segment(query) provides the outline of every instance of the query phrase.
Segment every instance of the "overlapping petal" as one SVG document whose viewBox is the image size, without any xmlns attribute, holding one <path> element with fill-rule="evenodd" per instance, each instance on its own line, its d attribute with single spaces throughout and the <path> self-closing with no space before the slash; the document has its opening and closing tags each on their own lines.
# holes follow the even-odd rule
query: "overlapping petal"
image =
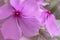
<svg viewBox="0 0 60 40">
<path fill-rule="evenodd" d="M 19 20 L 19 25 L 20 25 L 24 35 L 27 37 L 30 37 L 38 35 L 40 27 L 40 25 L 38 21 L 34 18 L 23 18 Z"/>
<path fill-rule="evenodd" d="M 22 16 L 27 17 L 33 17 L 34 16 L 36 11 L 36 7 L 35 7 L 30 4 L 26 3 L 22 11 Z"/>
<path fill-rule="evenodd" d="M 45 6 L 50 4 L 44 0 L 41 1 L 41 0 L 38 2 L 40 5 Z M 40 2 L 41 3 L 39 3 L 39 2 Z"/>
<path fill-rule="evenodd" d="M 0 20 L 3 19 L 4 19 L 12 15 L 14 11 L 12 7 L 8 4 L 6 4 L 0 7 Z"/>
<path fill-rule="evenodd" d="M 44 1 L 46 0 L 35 0 L 38 5 L 43 6 L 49 5 L 49 3 L 47 2 Z"/>
<path fill-rule="evenodd" d="M 1 30 L 3 35 L 5 39 L 10 39 L 19 40 L 19 39 L 22 35 L 22 31 L 19 27 L 15 19 L 13 17 L 9 19 L 5 21 L 6 22 L 2 24 L 2 29 Z"/>
<path fill-rule="evenodd" d="M 36 16 L 36 19 L 38 20 L 41 26 L 43 26 L 46 19 L 47 19 L 47 16 L 48 14 L 47 14 L 47 10 L 44 10 L 42 9 L 42 11 L 40 10 L 40 12 L 38 12 L 38 16 Z M 39 13 L 41 13 L 39 14 Z"/>
<path fill-rule="evenodd" d="M 49 32 L 52 37 L 55 36 L 59 35 L 60 31 L 57 26 L 55 16 L 52 14 L 48 16 L 48 19 L 46 19 L 45 25 L 48 32 Z"/>
<path fill-rule="evenodd" d="M 10 0 L 10 4 L 17 10 L 22 10 L 20 9 L 24 6 L 23 5 L 24 0 Z"/>
<path fill-rule="evenodd" d="M 41 6 L 34 5 L 27 3 L 25 3 L 25 5 L 22 11 L 22 16 L 26 18 L 31 18 L 36 17 L 40 17 L 42 13 L 46 11 L 46 9 Z"/>
</svg>

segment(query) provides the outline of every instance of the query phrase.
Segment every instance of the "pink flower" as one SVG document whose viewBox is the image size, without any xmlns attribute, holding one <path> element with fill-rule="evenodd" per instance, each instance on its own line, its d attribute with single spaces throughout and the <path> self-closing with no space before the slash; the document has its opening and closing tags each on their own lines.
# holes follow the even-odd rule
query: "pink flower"
<svg viewBox="0 0 60 40">
<path fill-rule="evenodd" d="M 49 33 L 51 36 L 51 37 L 58 36 L 60 33 L 60 31 L 58 27 L 57 26 L 55 16 L 53 14 L 52 15 L 50 11 L 47 11 L 45 16 L 44 14 L 45 18 L 44 16 L 45 21 L 44 19 L 45 24 L 44 22 L 44 24 L 46 29 Z M 47 16 L 46 17 L 46 15 L 47 15 Z"/>
<path fill-rule="evenodd" d="M 31 0 L 10 0 L 10 3 L 3 5 L 2 7 L 0 7 L 0 20 L 4 19 L 8 19 L 2 24 L 2 29 L 1 29 L 2 33 L 5 39 L 15 39 L 15 40 L 19 40 L 19 39 L 22 36 L 22 34 L 27 37 L 32 37 L 32 36 L 35 36 L 38 35 L 38 33 L 40 28 L 40 25 L 45 24 L 46 25 L 46 28 L 48 32 L 51 34 L 54 34 L 55 35 L 55 34 L 58 34 L 59 31 L 58 30 L 56 26 L 55 21 L 54 21 L 56 19 L 54 18 L 53 14 L 50 15 L 48 15 L 49 13 L 47 12 L 47 10 L 42 7 L 43 5 L 40 4 L 38 5 L 38 3 L 37 3 L 38 1 L 34 0 L 34 1 L 31 1 Z M 44 3 L 44 2 L 41 2 L 41 3 Z M 54 24 L 52 25 L 52 23 Z M 50 28 L 50 26 L 52 27 Z M 51 18 L 49 19 L 49 18 Z M 49 23 L 47 24 L 47 23 Z M 40 6 L 39 5 L 40 5 Z M 53 22 L 52 21 L 53 21 Z M 51 23 L 50 23 L 51 22 Z M 52 28 L 53 27 L 53 28 Z M 57 32 L 57 33 L 56 33 Z"/>
<path fill-rule="evenodd" d="M 40 27 L 39 20 L 38 22 L 34 15 L 35 14 L 36 16 L 35 12 L 37 8 L 37 6 L 31 3 L 28 2 L 30 1 L 25 1 L 22 3 L 21 4 L 20 0 L 10 0 L 10 3 L 8 4 L 6 4 L 1 7 L 0 8 L 0 20 L 4 19 L 8 19 L 2 24 L 2 29 L 1 30 L 3 35 L 5 39 L 12 39 L 19 40 L 19 39 L 22 35 L 22 34 L 27 37 L 30 37 L 38 35 L 38 34 Z"/>
<path fill-rule="evenodd" d="M 44 25 L 46 29 L 46 31 L 48 31 L 51 36 L 51 37 L 58 36 L 60 33 L 60 31 L 58 27 L 57 26 L 55 17 L 51 12 L 46 10 L 47 9 L 41 8 L 44 10 L 41 14 L 40 12 L 41 16 L 40 14 L 40 20 L 38 16 L 37 19 L 40 23 L 40 25 Z M 40 11 L 41 13 L 41 10 Z"/>
</svg>

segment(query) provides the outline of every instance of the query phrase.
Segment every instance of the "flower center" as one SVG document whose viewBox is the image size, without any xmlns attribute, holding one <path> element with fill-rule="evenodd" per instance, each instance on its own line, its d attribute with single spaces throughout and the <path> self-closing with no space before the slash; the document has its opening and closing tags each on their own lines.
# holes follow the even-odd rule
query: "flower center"
<svg viewBox="0 0 60 40">
<path fill-rule="evenodd" d="M 19 13 L 15 13 L 16 16 L 19 16 Z"/>
<path fill-rule="evenodd" d="M 51 14 L 51 12 L 50 11 L 46 11 L 47 15 L 47 19 Z"/>
<path fill-rule="evenodd" d="M 20 17 L 21 13 L 22 12 L 16 11 L 14 15 L 17 17 Z"/>
<path fill-rule="evenodd" d="M 48 15 L 50 15 L 52 13 L 49 11 L 47 11 Z"/>
</svg>

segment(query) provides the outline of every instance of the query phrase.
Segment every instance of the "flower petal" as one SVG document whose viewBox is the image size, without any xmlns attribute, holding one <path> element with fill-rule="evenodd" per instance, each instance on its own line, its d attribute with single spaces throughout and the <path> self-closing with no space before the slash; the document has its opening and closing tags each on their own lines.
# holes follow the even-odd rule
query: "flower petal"
<svg viewBox="0 0 60 40">
<path fill-rule="evenodd" d="M 23 18 L 19 20 L 19 23 L 23 32 L 24 36 L 29 37 L 35 36 L 38 35 L 40 27 L 40 25 L 38 21 L 34 18 Z M 21 20 L 21 21 L 20 22 L 20 20 Z"/>
<path fill-rule="evenodd" d="M 56 20 L 54 15 L 52 14 L 48 16 L 48 18 L 45 23 L 47 31 L 49 32 L 52 37 L 55 36 L 57 36 L 60 32 L 60 31 L 57 26 L 56 24 Z"/>
<path fill-rule="evenodd" d="M 17 10 L 20 10 L 24 1 L 25 0 L 10 0 L 10 4 Z"/>
<path fill-rule="evenodd" d="M 20 36 L 21 38 L 22 32 L 18 25 L 17 24 L 15 19 L 13 18 L 9 18 L 11 19 L 6 20 L 6 22 L 2 24 L 2 30 L 1 28 L 2 32 L 2 33 L 5 39 L 12 39 L 19 40 Z"/>
<path fill-rule="evenodd" d="M 22 11 L 23 14 L 21 14 L 25 16 L 23 17 L 30 17 L 34 16 L 34 15 L 36 8 L 36 7 L 31 6 L 31 4 L 26 3 Z"/>
<path fill-rule="evenodd" d="M 47 11 L 41 6 L 37 7 L 39 6 L 34 5 L 34 6 L 28 3 L 26 3 L 22 11 L 22 16 L 26 18 L 32 18 L 38 16 L 39 18 L 42 13 L 43 12 Z"/>
<path fill-rule="evenodd" d="M 14 11 L 12 7 L 8 4 L 6 4 L 1 7 L 0 8 L 0 19 L 4 19 L 12 15 Z"/>
<path fill-rule="evenodd" d="M 37 4 L 41 6 L 45 6 L 50 4 L 49 3 L 44 1 L 45 0 L 37 0 Z"/>
</svg>

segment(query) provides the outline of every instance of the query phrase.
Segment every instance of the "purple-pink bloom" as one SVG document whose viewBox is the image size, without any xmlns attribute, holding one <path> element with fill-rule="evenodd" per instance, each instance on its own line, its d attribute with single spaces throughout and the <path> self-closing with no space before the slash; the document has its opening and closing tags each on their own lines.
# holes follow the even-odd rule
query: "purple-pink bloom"
<svg viewBox="0 0 60 40">
<path fill-rule="evenodd" d="M 0 20 L 3 19 L 7 19 L 5 18 L 9 19 L 5 21 L 2 25 L 2 29 L 1 30 L 3 35 L 5 39 L 12 39 L 19 40 L 19 39 L 22 35 L 22 34 L 27 37 L 31 37 L 37 35 L 38 35 L 39 29 L 40 29 L 40 25 L 36 18 L 34 17 L 33 16 L 35 12 L 37 6 L 33 5 L 34 4 L 30 5 L 32 4 L 28 2 L 30 1 L 25 1 L 22 3 L 20 3 L 20 0 L 10 0 L 10 3 L 8 4 L 6 4 L 1 7 L 0 8 Z"/>
<path fill-rule="evenodd" d="M 47 31 L 52 35 L 53 33 L 54 35 L 53 36 L 58 34 L 59 32 L 57 27 L 56 27 L 54 15 L 53 14 L 49 14 L 49 12 L 44 8 L 42 7 L 45 5 L 41 5 L 46 3 L 42 2 L 42 1 L 43 0 L 40 1 L 41 3 L 38 4 L 39 1 L 35 0 L 31 1 L 32 0 L 22 0 L 24 1 L 20 0 L 10 0 L 10 3 L 6 4 L 1 7 L 0 8 L 0 20 L 4 19 L 8 18 L 7 19 L 2 25 L 2 29 L 1 30 L 3 35 L 5 39 L 12 39 L 19 40 L 19 39 L 22 35 L 22 34 L 27 37 L 30 37 L 38 35 L 39 29 L 40 29 L 40 25 L 45 24 L 46 26 Z M 53 22 L 53 26 L 52 24 Z M 50 24 L 50 22 L 51 22 L 51 23 Z M 57 33 L 56 34 L 56 32 L 57 32 Z"/>
<path fill-rule="evenodd" d="M 50 33 L 51 37 L 58 36 L 60 33 L 60 31 L 58 27 L 57 26 L 55 16 L 49 11 L 48 10 L 47 15 L 45 19 L 45 23 L 44 23 L 46 30 Z"/>
</svg>

